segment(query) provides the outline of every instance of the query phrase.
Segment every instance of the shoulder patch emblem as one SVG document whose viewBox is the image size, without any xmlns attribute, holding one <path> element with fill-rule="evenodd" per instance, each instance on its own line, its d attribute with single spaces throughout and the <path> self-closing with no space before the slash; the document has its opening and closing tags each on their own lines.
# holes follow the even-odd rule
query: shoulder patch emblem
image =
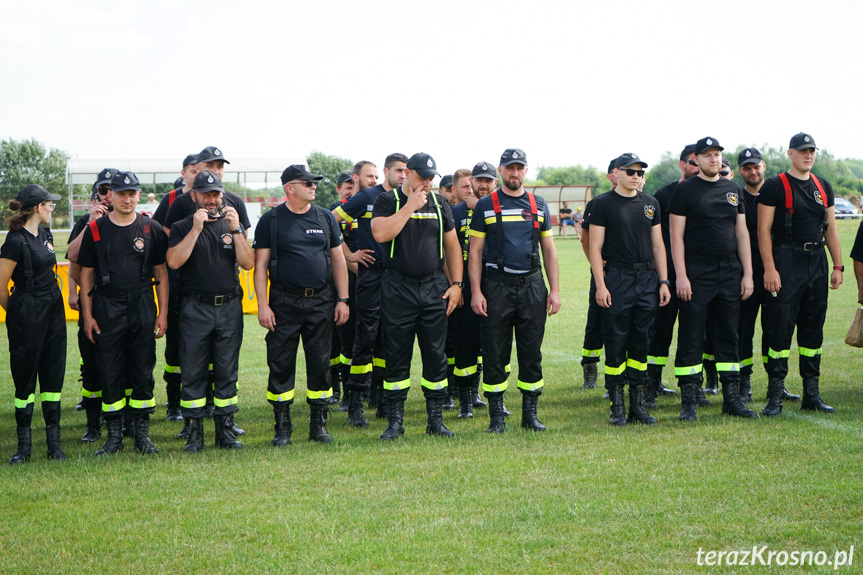
<svg viewBox="0 0 863 575">
<path fill-rule="evenodd" d="M 644 213 L 646 217 L 650 220 L 654 220 L 653 219 L 655 215 L 655 207 L 652 205 L 645 205 L 643 209 L 644 209 Z"/>
<path fill-rule="evenodd" d="M 823 205 L 823 199 L 820 191 L 816 189 L 813 193 L 814 198 L 817 203 Z"/>
<path fill-rule="evenodd" d="M 522 218 L 527 221 L 533 221 L 533 218 L 531 213 L 529 209 L 522 209 L 521 214 Z"/>
<path fill-rule="evenodd" d="M 233 238 L 232 234 L 228 233 L 225 233 L 221 235 L 221 240 L 224 245 L 224 247 L 231 247 L 233 243 Z"/>
<path fill-rule="evenodd" d="M 46 240 L 44 243 L 45 246 L 49 252 L 53 253 L 55 252 L 53 244 L 49 241 Z"/>
<path fill-rule="evenodd" d="M 726 195 L 727 200 L 730 205 L 734 206 L 738 206 L 739 201 L 738 194 L 733 192 L 728 192 Z"/>
<path fill-rule="evenodd" d="M 428 159 L 426 165 L 430 168 L 434 167 L 434 165 L 431 159 Z"/>
<path fill-rule="evenodd" d="M 133 241 L 133 249 L 137 252 L 142 253 L 144 250 L 144 239 L 140 237 L 136 237 Z"/>
</svg>

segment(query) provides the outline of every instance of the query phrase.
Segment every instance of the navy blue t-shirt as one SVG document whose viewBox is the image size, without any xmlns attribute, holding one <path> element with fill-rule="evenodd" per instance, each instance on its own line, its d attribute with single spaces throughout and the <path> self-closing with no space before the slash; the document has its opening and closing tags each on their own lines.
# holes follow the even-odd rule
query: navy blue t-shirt
<svg viewBox="0 0 863 575">
<path fill-rule="evenodd" d="M 532 254 L 534 228 L 532 219 L 530 202 L 526 192 L 516 198 L 497 190 L 501 208 L 503 235 L 504 272 L 518 274 L 527 273 L 534 270 Z M 470 232 L 472 236 L 485 238 L 484 266 L 497 269 L 497 260 L 500 250 L 497 226 L 491 194 L 478 200 L 471 223 Z M 540 196 L 535 196 L 540 227 L 540 237 L 552 237 L 550 212 L 545 200 Z"/>
<path fill-rule="evenodd" d="M 353 195 L 347 202 L 336 208 L 336 212 L 349 222 L 359 224 L 356 233 L 355 250 L 366 249 L 374 249 L 375 265 L 381 265 L 384 257 L 383 249 L 379 243 L 375 241 L 371 231 L 371 220 L 375 202 L 379 194 L 385 191 L 381 183 L 373 187 L 361 190 Z"/>
</svg>

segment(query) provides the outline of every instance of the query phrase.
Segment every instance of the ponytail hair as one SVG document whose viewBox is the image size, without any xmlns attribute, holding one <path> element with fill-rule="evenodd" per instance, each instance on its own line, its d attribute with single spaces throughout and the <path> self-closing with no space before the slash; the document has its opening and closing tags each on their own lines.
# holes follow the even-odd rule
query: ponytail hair
<svg viewBox="0 0 863 575">
<path fill-rule="evenodd" d="M 35 210 L 35 206 L 24 209 L 22 209 L 23 204 L 19 201 L 15 199 L 10 200 L 8 205 L 10 210 L 17 212 L 6 220 L 10 232 L 18 231 L 24 226 L 26 222 Z"/>
</svg>

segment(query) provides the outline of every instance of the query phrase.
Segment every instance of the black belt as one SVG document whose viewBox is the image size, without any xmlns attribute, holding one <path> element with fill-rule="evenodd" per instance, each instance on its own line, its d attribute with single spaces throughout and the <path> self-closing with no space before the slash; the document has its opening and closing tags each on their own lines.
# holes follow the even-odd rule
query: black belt
<svg viewBox="0 0 863 575">
<path fill-rule="evenodd" d="M 685 253 L 685 260 L 689 261 L 689 260 L 715 264 L 722 263 L 730 263 L 739 261 L 736 254 L 724 255 L 707 255 L 692 253 Z"/>
<path fill-rule="evenodd" d="M 433 274 L 422 276 L 408 276 L 392 268 L 388 268 L 385 273 L 388 275 L 405 282 L 419 285 L 433 281 L 438 277 L 441 272 L 440 268 Z"/>
<path fill-rule="evenodd" d="M 652 259 L 651 261 L 639 263 L 628 263 L 609 261 L 606 262 L 604 266 L 627 271 L 643 271 L 651 269 L 655 269 Z"/>
<path fill-rule="evenodd" d="M 192 299 L 204 305 L 221 306 L 225 303 L 235 299 L 240 296 L 242 292 L 241 288 L 237 287 L 234 291 L 226 294 L 200 294 L 189 291 L 184 292 L 184 297 Z"/>
<path fill-rule="evenodd" d="M 330 286 L 326 285 L 320 288 L 302 288 L 290 286 L 276 282 L 272 282 L 271 286 L 279 291 L 282 291 L 288 294 L 310 298 L 322 292 Z"/>
<path fill-rule="evenodd" d="M 146 293 L 148 289 L 152 289 L 153 283 L 128 290 L 120 290 L 105 286 L 96 286 L 95 291 L 98 295 L 111 299 L 118 299 L 125 300 L 137 298 L 142 294 Z"/>
<path fill-rule="evenodd" d="M 538 268 L 525 274 L 511 274 L 492 268 L 485 268 L 486 277 L 491 280 L 508 285 L 526 285 L 543 279 L 541 269 Z"/>
<path fill-rule="evenodd" d="M 822 249 L 825 244 L 823 241 L 813 241 L 809 242 L 796 243 L 788 242 L 778 242 L 773 245 L 780 248 L 803 252 L 813 252 Z"/>
</svg>

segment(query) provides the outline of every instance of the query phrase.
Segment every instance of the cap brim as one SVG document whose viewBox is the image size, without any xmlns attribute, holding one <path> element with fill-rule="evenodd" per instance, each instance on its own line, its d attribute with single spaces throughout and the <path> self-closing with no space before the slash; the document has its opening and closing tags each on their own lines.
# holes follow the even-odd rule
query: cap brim
<svg viewBox="0 0 863 575">
<path fill-rule="evenodd" d="M 805 144 L 803 145 L 791 148 L 792 149 L 798 150 L 813 149 L 818 150 L 817 146 L 810 144 Z"/>
<path fill-rule="evenodd" d="M 224 158 L 223 157 L 219 157 L 213 156 L 214 157 L 204 158 L 198 159 L 198 163 L 207 162 L 218 161 L 222 161 L 226 164 L 230 164 L 230 162 Z"/>
<path fill-rule="evenodd" d="M 501 164 L 501 165 L 505 167 L 514 164 L 520 164 L 526 166 L 528 165 L 526 161 L 519 159 L 513 159 Z"/>
<path fill-rule="evenodd" d="M 318 181 L 323 179 L 323 176 L 309 173 L 301 176 L 296 177 L 295 179 L 301 181 Z M 349 181 L 348 179 L 343 181 Z"/>
<path fill-rule="evenodd" d="M 473 178 L 482 178 L 493 179 L 497 179 L 497 174 L 493 175 L 486 173 L 478 173 L 476 174 L 471 174 L 472 179 Z"/>
<path fill-rule="evenodd" d="M 57 194 L 53 194 L 49 193 L 49 200 L 55 202 L 60 201 L 62 198 L 63 197 Z"/>
<path fill-rule="evenodd" d="M 648 166 L 649 165 L 645 162 L 640 160 L 634 160 L 617 166 L 617 169 L 625 168 L 636 164 L 641 164 L 645 170 Z"/>
<path fill-rule="evenodd" d="M 216 186 L 208 186 L 204 188 L 194 188 L 193 191 L 204 193 L 205 193 L 213 191 L 218 191 L 224 193 L 225 193 L 225 191 L 222 187 Z"/>
<path fill-rule="evenodd" d="M 113 187 L 108 190 L 116 193 L 126 191 L 136 191 L 140 192 L 141 190 L 140 186 L 126 185 L 115 188 Z"/>
<path fill-rule="evenodd" d="M 741 166 L 748 164 L 757 163 L 759 163 L 763 160 L 760 158 L 749 157 L 751 158 L 746 158 L 742 161 L 738 161 L 738 167 Z"/>
<path fill-rule="evenodd" d="M 725 147 L 713 145 L 703 149 L 695 152 L 696 155 L 700 155 L 711 149 L 717 149 L 720 151 L 724 151 Z"/>
<path fill-rule="evenodd" d="M 416 169 L 415 171 L 421 178 L 425 179 L 440 175 L 436 170 L 432 169 Z"/>
</svg>

